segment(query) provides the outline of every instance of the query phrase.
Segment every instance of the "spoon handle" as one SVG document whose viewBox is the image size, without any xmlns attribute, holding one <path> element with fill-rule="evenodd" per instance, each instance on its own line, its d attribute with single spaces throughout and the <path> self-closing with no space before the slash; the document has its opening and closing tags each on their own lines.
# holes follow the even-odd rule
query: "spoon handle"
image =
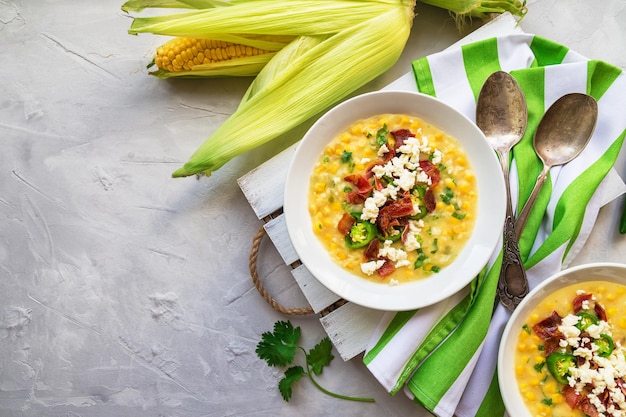
<svg viewBox="0 0 626 417">
<path fill-rule="evenodd" d="M 527 221 L 533 206 L 540 191 L 547 178 L 549 168 L 546 164 L 539 175 L 528 199 L 519 214 L 515 223 L 516 238 L 519 239 Z"/>
<path fill-rule="evenodd" d="M 502 265 L 498 283 L 497 293 L 501 302 L 508 310 L 513 311 L 524 297 L 528 294 L 529 288 L 525 270 L 519 249 L 517 237 L 515 230 L 515 221 L 512 211 L 512 207 L 509 183 L 508 160 L 508 155 L 504 153 L 500 155 L 500 160 L 505 179 L 507 204 L 503 238 L 504 244 Z"/>
</svg>

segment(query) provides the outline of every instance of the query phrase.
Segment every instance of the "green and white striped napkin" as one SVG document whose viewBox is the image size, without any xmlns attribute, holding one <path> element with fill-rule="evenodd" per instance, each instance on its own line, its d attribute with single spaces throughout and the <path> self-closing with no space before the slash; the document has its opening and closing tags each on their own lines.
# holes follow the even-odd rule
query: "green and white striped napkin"
<svg viewBox="0 0 626 417">
<path fill-rule="evenodd" d="M 552 168 L 520 239 L 519 246 L 527 268 L 531 288 L 569 263 L 582 248 L 594 224 L 601 206 L 624 192 L 624 184 L 620 180 L 617 187 L 609 184 L 609 176 L 626 135 L 626 76 L 620 69 L 601 61 L 589 60 L 563 46 L 537 36 L 522 33 L 493 38 L 450 49 L 414 61 L 413 66 L 418 91 L 437 97 L 456 108 L 474 120 L 476 100 L 483 83 L 491 73 L 501 70 L 511 73 L 524 91 L 529 109 L 528 129 L 522 141 L 514 148 L 510 176 L 513 204 L 518 210 L 528 197 L 542 166 L 532 147 L 533 134 L 541 118 L 549 106 L 564 94 L 578 92 L 590 94 L 598 101 L 599 117 L 592 139 L 579 157 L 564 166 Z M 498 344 L 509 314 L 501 305 L 493 312 L 494 301 L 501 261 L 501 251 L 494 254 L 488 266 L 467 288 L 449 299 L 421 310 L 386 314 L 371 339 L 363 360 L 370 371 L 391 394 L 403 391 L 436 416 L 501 416 L 505 413 L 495 374 Z"/>
</svg>

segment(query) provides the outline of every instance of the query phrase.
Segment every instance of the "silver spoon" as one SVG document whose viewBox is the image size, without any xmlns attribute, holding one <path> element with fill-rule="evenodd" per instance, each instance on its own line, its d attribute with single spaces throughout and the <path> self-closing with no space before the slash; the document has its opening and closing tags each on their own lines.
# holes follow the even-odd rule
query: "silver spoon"
<svg viewBox="0 0 626 417">
<path fill-rule="evenodd" d="M 533 144 L 535 151 L 543 164 L 543 168 L 538 177 L 535 185 L 528 199 L 520 213 L 515 224 L 516 233 L 518 240 L 523 229 L 540 190 L 545 182 L 550 168 L 569 162 L 579 155 L 589 142 L 596 125 L 598 112 L 596 99 L 586 94 L 578 93 L 571 93 L 563 96 L 551 105 L 539 123 L 533 139 Z"/>
<path fill-rule="evenodd" d="M 514 78 L 509 74 L 503 71 L 499 71 L 490 75 L 482 86 L 477 102 L 476 117 L 476 123 L 483 132 L 492 147 L 498 155 L 505 180 L 507 204 L 503 238 L 504 242 L 503 261 L 497 289 L 498 296 L 502 304 L 512 312 L 529 290 L 526 274 L 521 257 L 516 236 L 514 219 L 512 209 L 509 182 L 509 153 L 513 146 L 519 142 L 524 135 L 527 125 L 528 111 L 524 95 Z"/>
</svg>

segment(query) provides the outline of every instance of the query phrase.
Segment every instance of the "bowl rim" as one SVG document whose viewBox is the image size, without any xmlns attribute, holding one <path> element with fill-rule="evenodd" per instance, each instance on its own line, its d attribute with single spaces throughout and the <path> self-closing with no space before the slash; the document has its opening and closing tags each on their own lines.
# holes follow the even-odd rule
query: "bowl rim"
<svg viewBox="0 0 626 417">
<path fill-rule="evenodd" d="M 283 207 L 288 235 L 300 260 L 313 276 L 327 289 L 346 300 L 368 308 L 389 311 L 406 311 L 434 304 L 461 290 L 478 275 L 491 258 L 502 235 L 502 229 L 493 225 L 504 224 L 506 208 L 504 179 L 503 175 L 492 175 L 496 170 L 500 173 L 501 168 L 496 154 L 488 143 L 482 131 L 465 115 L 451 106 L 438 99 L 423 93 L 397 90 L 381 90 L 355 96 L 335 106 L 319 118 L 308 130 L 298 145 L 290 164 L 286 180 Z M 395 286 L 377 283 L 349 273 L 328 257 L 328 262 L 319 262 L 321 251 L 321 243 L 312 231 L 312 225 L 306 202 L 308 198 L 292 198 L 303 191 L 308 194 L 308 186 L 313 165 L 330 139 L 352 123 L 365 118 L 385 113 L 414 115 L 444 131 L 464 129 L 465 140 L 450 132 L 453 137 L 461 142 L 476 174 L 480 193 L 484 192 L 485 197 L 478 199 L 477 217 L 474 228 L 480 232 L 472 235 L 453 263 L 434 276 Z M 444 280 L 455 271 L 451 266 L 462 262 L 463 266 L 452 279 Z M 442 127 L 439 119 L 450 122 L 450 128 Z M 417 107 L 416 111 L 410 111 L 409 106 Z M 475 162 L 480 159 L 480 168 Z M 298 172 L 306 179 L 299 178 Z"/>
<path fill-rule="evenodd" d="M 582 282 L 603 280 L 597 277 L 603 271 L 614 271 L 623 274 L 606 281 L 616 282 L 626 286 L 626 264 L 617 262 L 591 262 L 564 269 L 549 276 L 534 287 L 520 303 L 510 316 L 504 328 L 498 348 L 497 369 L 499 388 L 505 407 L 511 417 L 529 417 L 533 416 L 528 410 L 522 398 L 518 388 L 517 380 L 511 385 L 510 376 L 515 373 L 512 368 L 513 364 L 509 362 L 514 356 L 510 348 L 514 335 L 513 330 L 523 313 L 528 314 L 546 295 L 561 287 L 573 285 Z M 594 275 L 575 276 L 576 274 L 588 272 L 597 271 Z M 575 280 L 565 281 L 567 277 L 571 277 L 573 273 Z"/>
</svg>

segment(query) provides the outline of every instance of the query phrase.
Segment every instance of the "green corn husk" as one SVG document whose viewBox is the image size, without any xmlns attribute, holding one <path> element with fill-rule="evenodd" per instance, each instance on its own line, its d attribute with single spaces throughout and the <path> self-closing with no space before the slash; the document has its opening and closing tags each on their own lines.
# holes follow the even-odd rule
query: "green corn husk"
<svg viewBox="0 0 626 417">
<path fill-rule="evenodd" d="M 412 8 L 400 5 L 391 8 L 385 13 L 328 37 L 290 62 L 288 66 L 260 86 L 253 86 L 259 90 L 249 94 L 246 101 L 205 141 L 184 166 L 173 173 L 173 177 L 181 177 L 204 173 L 208 175 L 235 156 L 266 142 L 304 122 L 390 68 L 399 57 L 409 36 L 412 18 Z"/>
<path fill-rule="evenodd" d="M 505 12 L 509 12 L 516 17 L 523 18 L 527 12 L 526 0 L 419 0 L 423 3 L 431 5 L 448 10 L 455 16 L 457 23 L 461 23 L 462 20 L 468 17 L 474 17 L 482 19 L 487 19 L 494 14 L 500 14 Z"/>
<path fill-rule="evenodd" d="M 262 69 L 251 84 L 244 95 L 239 105 L 240 108 L 255 95 L 259 92 L 263 91 L 264 87 L 277 78 L 294 62 L 307 52 L 317 46 L 329 36 L 300 36 L 283 49 Z"/>
<path fill-rule="evenodd" d="M 212 39 L 223 34 L 232 33 L 243 35 L 311 35 L 332 34 L 349 27 L 359 24 L 373 16 L 386 13 L 393 4 L 385 1 L 331 0 L 252 0 L 225 7 L 198 10 L 170 15 L 139 18 L 134 19 L 129 30 L 129 34 L 148 33 L 171 36 Z"/>
<path fill-rule="evenodd" d="M 161 8 L 184 9 L 201 9 L 231 5 L 229 0 L 129 0 L 122 5 L 121 9 L 126 12 L 138 12 L 150 8 Z"/>
</svg>

